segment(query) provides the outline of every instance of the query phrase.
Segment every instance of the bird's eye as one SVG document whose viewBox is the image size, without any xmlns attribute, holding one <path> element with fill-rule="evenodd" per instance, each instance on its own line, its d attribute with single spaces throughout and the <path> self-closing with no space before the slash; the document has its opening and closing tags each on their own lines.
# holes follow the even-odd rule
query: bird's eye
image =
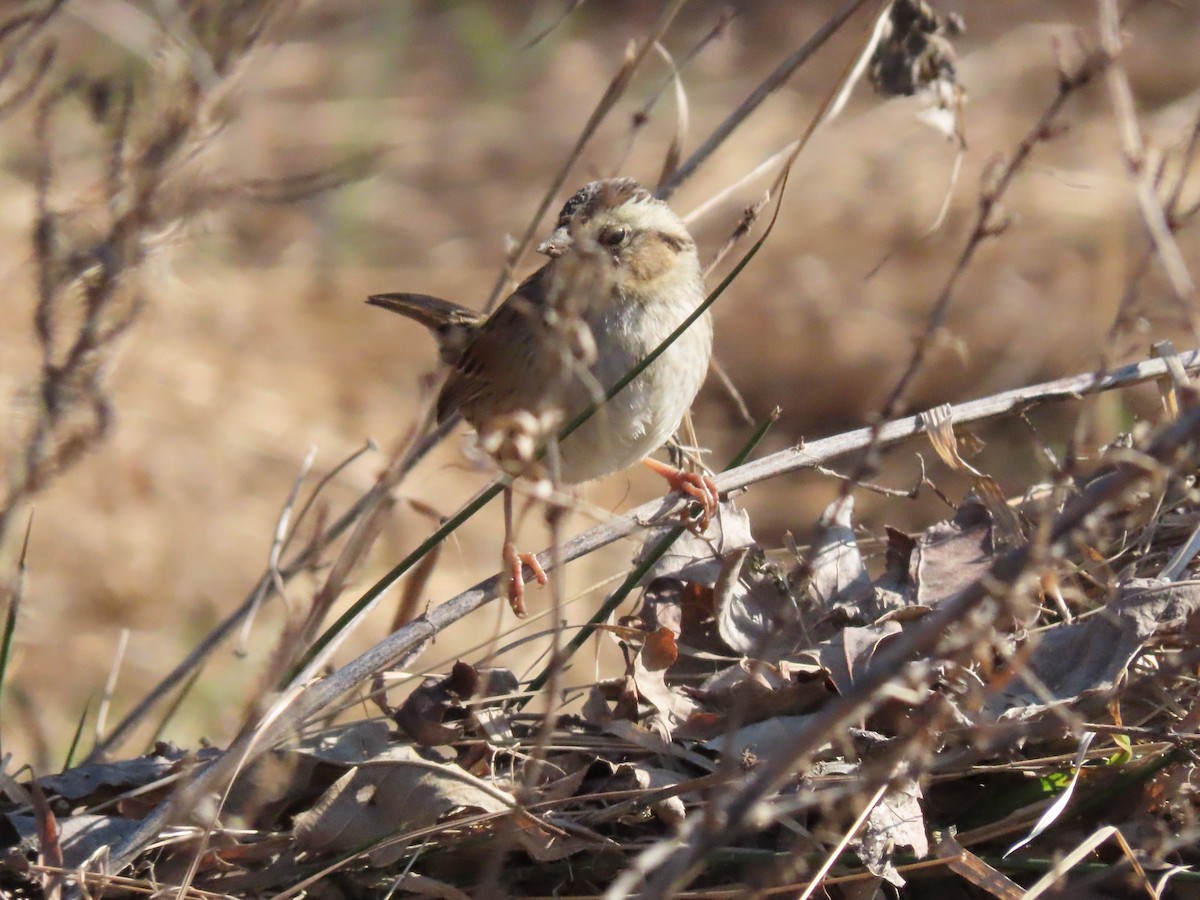
<svg viewBox="0 0 1200 900">
<path fill-rule="evenodd" d="M 602 230 L 598 238 L 600 243 L 614 248 L 624 242 L 628 234 L 628 230 L 622 226 L 612 226 Z"/>
</svg>

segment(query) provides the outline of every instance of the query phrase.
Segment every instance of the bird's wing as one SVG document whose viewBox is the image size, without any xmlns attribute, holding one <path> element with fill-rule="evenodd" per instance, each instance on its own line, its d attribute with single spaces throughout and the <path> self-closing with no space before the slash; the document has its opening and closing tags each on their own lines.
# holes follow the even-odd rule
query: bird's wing
<svg viewBox="0 0 1200 900">
<path fill-rule="evenodd" d="M 519 397 L 530 393 L 528 384 L 538 385 L 539 374 L 529 369 L 544 363 L 545 354 L 538 352 L 545 328 L 541 313 L 546 303 L 546 276 L 549 266 L 544 266 L 525 280 L 474 333 L 439 394 L 437 412 L 439 422 L 457 410 L 462 410 L 468 419 L 473 419 L 468 408 L 474 405 L 491 406 L 507 397 Z"/>
</svg>

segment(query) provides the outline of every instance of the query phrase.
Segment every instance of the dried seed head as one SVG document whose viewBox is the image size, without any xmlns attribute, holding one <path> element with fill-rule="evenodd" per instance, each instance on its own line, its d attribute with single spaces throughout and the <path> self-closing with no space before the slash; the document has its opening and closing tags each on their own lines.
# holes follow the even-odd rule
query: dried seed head
<svg viewBox="0 0 1200 900">
<path fill-rule="evenodd" d="M 554 435 L 562 421 L 562 412 L 557 409 L 547 409 L 536 414 L 528 410 L 521 410 L 496 416 L 486 422 L 479 430 L 480 446 L 496 460 L 504 471 L 510 475 L 528 477 L 537 472 L 539 452 L 547 439 Z"/>
<path fill-rule="evenodd" d="M 592 330 L 584 320 L 577 318 L 573 318 L 562 322 L 562 334 L 567 351 L 572 359 L 584 367 L 589 367 L 597 361 L 598 353 Z"/>
</svg>

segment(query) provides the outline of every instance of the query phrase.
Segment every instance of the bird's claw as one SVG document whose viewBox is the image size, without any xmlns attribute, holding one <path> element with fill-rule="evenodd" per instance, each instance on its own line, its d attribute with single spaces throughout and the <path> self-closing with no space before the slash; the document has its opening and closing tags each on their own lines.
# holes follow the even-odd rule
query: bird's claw
<svg viewBox="0 0 1200 900">
<path fill-rule="evenodd" d="M 703 533 L 719 509 L 719 494 L 714 480 L 706 474 L 686 471 L 652 459 L 647 459 L 643 462 L 652 470 L 666 479 L 671 490 L 679 492 L 699 503 L 701 507 L 699 515 L 693 519 L 686 510 L 682 516 L 697 533 Z"/>
<path fill-rule="evenodd" d="M 697 501 L 701 507 L 699 515 L 693 520 L 698 534 L 706 531 L 711 520 L 716 515 L 719 504 L 719 497 L 716 485 L 712 478 L 702 473 L 680 471 L 677 479 L 668 479 L 672 489 L 680 492 Z M 684 516 L 688 515 L 686 510 Z"/>
<path fill-rule="evenodd" d="M 519 617 L 525 617 L 527 612 L 524 602 L 525 581 L 523 567 L 527 566 L 539 585 L 547 585 L 548 577 L 534 553 L 519 552 L 513 542 L 509 541 L 504 544 L 503 551 L 504 570 L 507 577 L 507 596 L 513 612 Z"/>
</svg>

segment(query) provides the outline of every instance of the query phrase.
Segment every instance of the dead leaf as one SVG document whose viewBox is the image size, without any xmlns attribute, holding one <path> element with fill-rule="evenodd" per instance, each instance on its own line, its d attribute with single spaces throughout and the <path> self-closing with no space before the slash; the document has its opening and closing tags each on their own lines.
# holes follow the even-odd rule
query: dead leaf
<svg viewBox="0 0 1200 900">
<path fill-rule="evenodd" d="M 1156 635 L 1194 629 L 1196 616 L 1200 608 L 1200 586 L 1193 582 L 1175 582 L 1157 579 L 1138 578 L 1130 579 L 1121 585 L 1117 598 L 1110 606 L 1123 623 L 1130 622 L 1134 639 L 1144 641 Z"/>
<path fill-rule="evenodd" d="M 916 546 L 916 541 L 905 533 L 886 525 L 887 546 L 885 556 L 885 571 L 873 584 L 873 605 L 864 611 L 864 622 L 869 623 L 889 615 L 901 617 L 914 608 L 918 608 L 915 602 L 916 588 L 910 576 L 911 562 Z"/>
<path fill-rule="evenodd" d="M 911 779 L 889 789 L 871 811 L 861 832 L 850 845 L 860 857 L 869 871 L 898 887 L 905 885 L 905 880 L 896 869 L 892 861 L 895 849 L 908 846 L 918 859 L 926 857 L 929 851 L 923 814 L 920 804 L 921 792 L 919 785 Z"/>
<path fill-rule="evenodd" d="M 37 783 L 45 790 L 74 802 L 86 800 L 93 804 L 114 795 L 151 784 L 177 772 L 182 765 L 189 762 L 201 762 L 220 754 L 217 749 L 207 749 L 193 755 L 187 754 L 167 744 L 160 744 L 156 753 L 121 762 L 85 764 L 60 774 L 43 776 L 37 779 Z"/>
<path fill-rule="evenodd" d="M 667 736 L 696 709 L 697 704 L 666 683 L 666 672 L 678 658 L 678 650 L 672 630 L 664 627 L 647 636 L 633 661 L 633 675 L 639 695 L 663 716 L 663 723 L 668 731 Z"/>
<path fill-rule="evenodd" d="M 711 587 L 692 582 L 685 582 L 673 577 L 656 578 L 645 587 L 638 616 L 621 620 L 622 625 L 635 624 L 639 632 L 653 632 L 663 626 L 676 634 L 679 657 L 672 669 L 672 677 L 679 680 L 707 677 L 721 664 L 721 658 L 729 655 L 729 649 L 720 636 L 714 614 L 714 593 Z M 638 635 L 627 635 L 624 639 L 629 640 Z"/>
<path fill-rule="evenodd" d="M 937 454 L 949 468 L 966 475 L 972 479 L 975 494 L 990 513 L 997 526 L 998 542 L 1007 548 L 1025 541 L 1017 513 L 1008 505 L 1004 495 L 995 479 L 972 466 L 959 453 L 958 443 L 953 427 L 950 404 L 945 404 L 920 414 L 921 421 Z"/>
<path fill-rule="evenodd" d="M 724 734 L 706 741 L 702 746 L 711 751 L 735 758 L 744 766 L 752 767 L 757 760 L 777 750 L 795 743 L 797 738 L 805 732 L 816 714 L 807 714 L 798 716 L 778 716 L 740 728 L 731 734 Z M 821 752 L 831 747 L 830 743 L 826 743 L 817 751 Z"/>
<path fill-rule="evenodd" d="M 993 560 L 992 521 L 987 509 L 977 501 L 969 498 L 959 509 L 953 519 L 935 524 L 918 536 L 912 556 L 910 577 L 917 587 L 915 602 L 931 608 L 955 595 L 987 571 Z"/>
<path fill-rule="evenodd" d="M 670 629 L 677 637 L 682 634 L 683 622 L 683 609 L 682 596 L 686 583 L 676 578 L 663 576 L 655 579 L 647 585 L 643 592 L 637 620 L 641 629 L 650 633 L 664 627 Z"/>
<path fill-rule="evenodd" d="M 611 790 L 641 790 L 649 792 L 677 785 L 687 779 L 678 773 L 667 769 L 635 763 L 624 763 L 616 766 L 606 789 Z M 672 827 L 680 827 L 685 817 L 685 807 L 681 796 L 670 796 L 651 803 L 649 808 L 656 817 Z"/>
<path fill-rule="evenodd" d="M 847 496 L 836 500 L 825 509 L 819 521 L 820 537 L 813 551 L 808 587 L 809 595 L 816 604 L 828 610 L 841 609 L 849 619 L 865 622 L 871 620 L 863 616 L 861 607 L 871 596 L 870 580 L 858 546 L 852 523 L 853 497 Z"/>
<path fill-rule="evenodd" d="M 298 847 L 314 853 L 329 854 L 364 848 L 391 836 L 403 834 L 438 823 L 451 814 L 464 811 L 503 812 L 515 808 L 515 799 L 508 793 L 475 778 L 453 763 L 431 763 L 422 758 L 413 748 L 398 745 L 348 771 L 308 810 L 295 817 L 294 831 Z M 405 843 L 399 842 L 371 851 L 371 864 L 382 867 L 399 859 L 405 851 Z"/>
<path fill-rule="evenodd" d="M 68 869 L 74 869 L 82 865 L 100 849 L 117 845 L 137 830 L 141 825 L 140 821 L 112 816 L 77 814 L 58 819 L 58 842 L 62 852 L 62 864 Z M 17 833 L 23 846 L 39 850 L 37 823 L 34 816 L 28 815 L 9 814 L 7 818 Z"/>
<path fill-rule="evenodd" d="M 798 655 L 800 659 L 809 659 L 815 662 L 826 674 L 839 693 L 846 695 L 865 674 L 870 666 L 876 652 L 885 640 L 901 633 L 902 627 L 899 622 L 889 621 L 863 627 L 846 627 L 835 636 Z"/>
<path fill-rule="evenodd" d="M 832 696 L 824 678 L 818 673 L 801 673 L 788 662 L 778 667 L 756 660 L 743 659 L 713 675 L 697 688 L 687 691 L 710 712 L 707 717 L 694 715 L 677 731 L 680 737 L 706 739 L 721 731 L 727 715 L 733 712 L 740 724 L 750 724 L 773 716 L 798 714 L 813 711 Z"/>
<path fill-rule="evenodd" d="M 519 689 L 519 682 L 510 670 L 499 668 L 476 668 L 459 660 L 445 678 L 427 678 L 393 714 L 393 720 L 415 742 L 426 747 L 457 742 L 469 732 L 481 732 L 490 739 L 497 737 L 501 740 L 509 733 L 507 723 L 496 721 L 496 716 L 482 715 L 485 710 L 501 711 L 499 702 L 490 705 L 478 702 L 480 698 L 511 695 Z"/>
<path fill-rule="evenodd" d="M 720 635 L 725 644 L 736 653 L 770 661 L 787 657 L 796 647 L 807 643 L 808 628 L 787 590 L 783 575 L 768 563 L 761 549 L 744 548 L 726 556 L 715 590 L 717 608 L 716 619 Z"/>
<path fill-rule="evenodd" d="M 613 719 L 613 713 L 604 694 L 599 685 L 593 684 L 589 689 L 582 710 L 582 714 L 585 722 L 603 729 Z"/>
<path fill-rule="evenodd" d="M 1161 633 L 1177 631 L 1187 627 L 1200 610 L 1200 585 L 1147 579 L 1131 579 L 1122 585 L 1101 615 L 1093 615 L 1083 622 L 1055 626 L 1030 639 L 1039 642 L 1020 670 L 1001 670 L 998 677 L 1002 682 L 1007 674 L 1013 674 L 1001 690 L 990 696 L 986 705 L 988 710 L 1001 718 L 1024 718 L 1041 712 L 1051 703 L 1074 701 L 1082 696 L 1112 689 L 1116 681 L 1147 640 Z M 1033 685 L 1021 675 L 1027 670 L 1034 680 Z"/>
<path fill-rule="evenodd" d="M 563 820 L 554 822 L 559 830 L 554 831 L 529 823 L 517 830 L 516 834 L 522 849 L 533 859 L 538 862 L 554 862 L 587 850 L 595 850 L 599 847 L 605 846 L 616 847 L 617 843 L 577 823 Z"/>
<path fill-rule="evenodd" d="M 657 754 L 670 752 L 671 742 L 661 734 L 628 720 L 615 719 L 605 728 L 606 732 L 648 752 Z"/>
<path fill-rule="evenodd" d="M 319 761 L 348 766 L 357 764 L 382 752 L 389 746 L 391 739 L 390 729 L 384 720 L 372 719 L 331 727 L 303 740 L 288 752 L 313 758 Z"/>
<path fill-rule="evenodd" d="M 720 574 L 722 556 L 754 544 L 750 528 L 749 514 L 729 501 L 723 501 L 708 530 L 703 537 L 688 531 L 675 540 L 671 547 L 653 566 L 645 577 L 646 584 L 659 577 L 675 577 L 682 581 L 712 586 Z M 641 550 L 635 560 L 635 565 L 639 564 L 645 555 L 674 525 L 650 528 Z"/>
<path fill-rule="evenodd" d="M 551 764 L 539 767 L 539 781 L 537 790 L 540 802 L 557 801 L 574 796 L 582 784 L 595 757 L 590 754 L 568 752 L 554 755 L 547 761 Z"/>
</svg>

